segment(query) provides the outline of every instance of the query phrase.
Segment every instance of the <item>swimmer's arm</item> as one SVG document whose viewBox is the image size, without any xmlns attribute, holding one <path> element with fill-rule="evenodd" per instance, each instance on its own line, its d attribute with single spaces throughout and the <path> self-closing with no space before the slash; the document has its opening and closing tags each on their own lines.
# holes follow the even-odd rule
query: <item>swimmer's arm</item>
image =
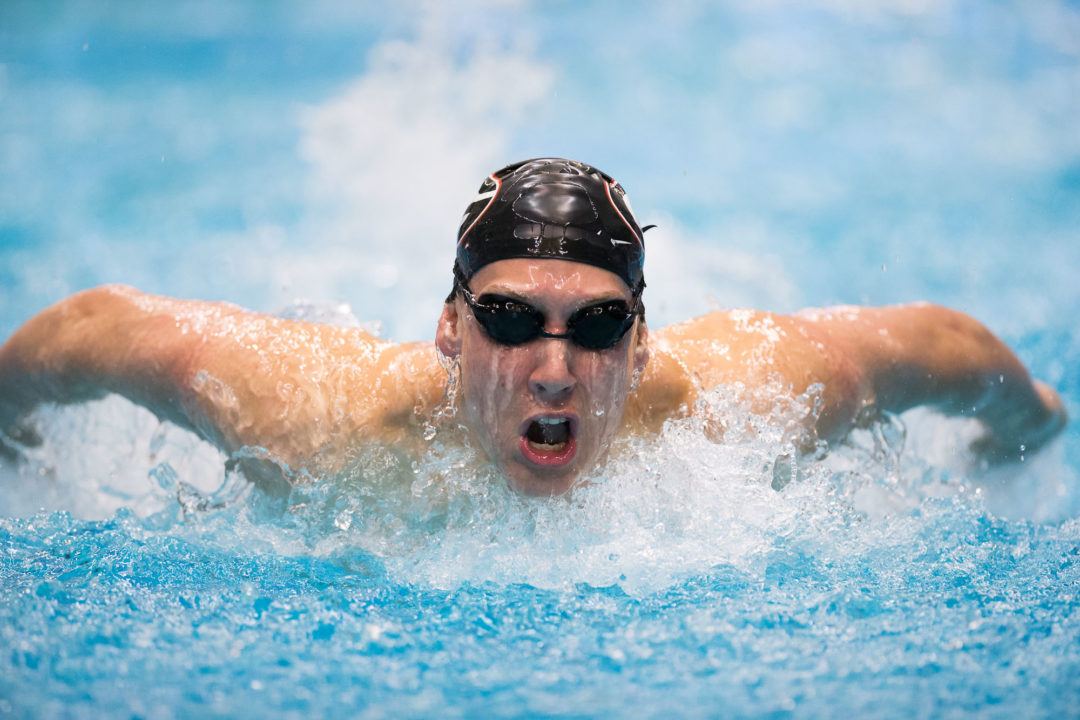
<svg viewBox="0 0 1080 720">
<path fill-rule="evenodd" d="M 128 287 L 109 286 L 85 291 L 52 306 L 27 322 L 0 349 L 0 430 L 14 427 L 21 416 L 42 402 L 73 403 L 117 393 L 151 410 L 159 417 L 196 432 L 228 453 L 246 446 L 262 447 L 289 464 L 304 464 L 316 455 L 339 454 L 367 430 L 384 431 L 402 421 L 416 401 L 411 382 L 387 382 L 402 363 L 422 381 L 431 373 L 415 349 L 383 343 L 359 330 L 285 320 L 246 311 L 228 304 L 178 300 L 145 294 Z"/>
<path fill-rule="evenodd" d="M 899 412 L 925 404 L 948 414 L 978 418 L 986 426 L 987 435 L 976 448 L 992 461 L 1009 460 L 1034 451 L 1051 439 L 1064 427 L 1067 417 L 1060 396 L 1046 384 L 1033 380 L 1015 354 L 980 322 L 961 312 L 925 303 L 879 308 L 840 308 L 806 312 L 796 316 L 854 361 L 852 386 L 858 389 L 857 405 L 868 410 Z"/>
<path fill-rule="evenodd" d="M 177 335 L 172 317 L 163 312 L 152 312 L 140 301 L 151 297 L 121 286 L 106 286 L 78 293 L 38 313 L 17 330 L 0 348 L 0 429 L 7 431 L 25 414 L 41 403 L 75 403 L 99 398 L 110 392 L 121 394 L 150 409 L 161 417 L 183 426 L 191 427 L 179 404 L 176 385 L 186 348 L 189 352 L 195 348 L 182 337 L 163 338 Z"/>
</svg>

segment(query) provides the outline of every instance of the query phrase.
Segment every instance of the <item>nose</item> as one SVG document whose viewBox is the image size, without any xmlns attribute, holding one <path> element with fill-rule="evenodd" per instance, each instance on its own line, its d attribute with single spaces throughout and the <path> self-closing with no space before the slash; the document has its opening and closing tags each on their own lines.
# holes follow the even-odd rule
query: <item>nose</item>
<svg viewBox="0 0 1080 720">
<path fill-rule="evenodd" d="M 538 342 L 536 351 L 538 360 L 529 378 L 529 388 L 534 397 L 545 404 L 559 404 L 569 399 L 573 392 L 577 382 L 569 366 L 571 349 L 567 341 L 559 339 L 543 339 Z"/>
</svg>

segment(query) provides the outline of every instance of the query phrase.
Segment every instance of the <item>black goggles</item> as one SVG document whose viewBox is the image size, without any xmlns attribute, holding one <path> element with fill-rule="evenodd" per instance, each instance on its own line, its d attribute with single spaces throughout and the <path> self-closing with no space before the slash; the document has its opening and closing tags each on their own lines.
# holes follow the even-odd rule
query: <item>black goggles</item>
<svg viewBox="0 0 1080 720">
<path fill-rule="evenodd" d="M 578 309 L 567 319 L 567 333 L 559 334 L 545 331 L 545 318 L 542 312 L 520 300 L 494 294 L 485 294 L 477 299 L 459 277 L 454 283 L 486 334 L 495 342 L 510 346 L 522 345 L 538 338 L 568 339 L 577 346 L 591 350 L 601 350 L 613 348 L 632 327 L 635 317 L 642 314 L 636 295 L 633 309 L 623 300 L 606 301 Z"/>
</svg>

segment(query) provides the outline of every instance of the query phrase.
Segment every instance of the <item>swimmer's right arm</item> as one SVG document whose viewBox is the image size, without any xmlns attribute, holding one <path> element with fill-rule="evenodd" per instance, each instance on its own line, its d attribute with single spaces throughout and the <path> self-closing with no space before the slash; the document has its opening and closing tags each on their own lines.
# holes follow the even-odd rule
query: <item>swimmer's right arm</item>
<svg viewBox="0 0 1080 720">
<path fill-rule="evenodd" d="M 112 391 L 124 395 L 170 421 L 190 427 L 178 401 L 177 387 L 185 353 L 194 350 L 194 343 L 174 337 L 163 343 L 163 335 L 172 333 L 173 324 L 165 313 L 150 312 L 135 300 L 142 295 L 133 289 L 120 286 L 104 286 L 75 294 L 37 314 L 16 331 L 0 348 L 0 429 L 12 428 L 22 416 L 43 402 L 74 403 L 99 398 Z"/>
<path fill-rule="evenodd" d="M 438 366 L 415 348 L 384 343 L 360 330 L 286 320 L 244 310 L 231 304 L 180 300 L 147 294 L 125 286 L 105 286 L 75 294 L 30 319 L 0 349 L 0 430 L 17 427 L 19 419 L 41 402 L 77 403 L 115 392 L 153 411 L 158 417 L 194 431 L 227 452 L 254 445 L 293 465 L 339 452 L 365 432 L 393 431 L 395 423 L 407 423 L 408 410 L 436 395 Z M 415 379 L 413 383 L 389 382 L 389 376 L 404 371 Z"/>
</svg>

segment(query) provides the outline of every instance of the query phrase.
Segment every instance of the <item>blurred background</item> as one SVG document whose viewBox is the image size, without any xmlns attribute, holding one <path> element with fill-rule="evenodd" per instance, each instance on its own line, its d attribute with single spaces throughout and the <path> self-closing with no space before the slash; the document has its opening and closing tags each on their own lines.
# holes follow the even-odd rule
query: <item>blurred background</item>
<svg viewBox="0 0 1080 720">
<path fill-rule="evenodd" d="M 79 289 L 114 281 L 181 297 L 226 300 L 269 313 L 316 307 L 325 316 L 379 323 L 389 339 L 429 339 L 449 282 L 458 220 L 486 173 L 527 156 L 564 155 L 598 165 L 624 184 L 647 234 L 646 301 L 654 328 L 715 308 L 750 305 L 786 312 L 807 305 L 936 301 L 970 312 L 1005 338 L 1035 373 L 1061 390 L 1074 420 L 1080 411 L 1080 1 L 1057 0 L 824 0 L 451 2 L 0 0 L 0 342 L 39 309 Z M 720 445 L 679 424 L 616 464 L 574 504 L 520 504 L 434 446 L 410 487 L 363 453 L 357 476 L 297 486 L 288 501 L 254 492 L 209 444 L 113 397 L 97 404 L 37 413 L 45 443 L 0 468 L 0 715 L 169 717 L 234 716 L 659 716 L 721 708 L 734 716 L 964 717 L 1075 717 L 1080 703 L 1080 422 L 1026 463 L 983 475 L 964 465 L 968 426 L 909 412 L 907 442 L 894 424 L 864 431 L 778 494 L 767 485 L 788 447 L 770 429 L 758 440 Z"/>
<path fill-rule="evenodd" d="M 487 172 L 525 156 L 560 155 L 594 163 L 626 186 L 641 222 L 660 225 L 648 235 L 649 319 L 658 326 L 719 306 L 754 305 L 785 312 L 807 304 L 939 301 L 971 312 L 1015 343 L 1045 345 L 1043 372 L 1060 383 L 1076 382 L 1062 357 L 1077 357 L 1080 253 L 1080 4 L 1050 0 L 822 0 L 818 2 L 303 2 L 102 2 L 5 0 L 0 5 L 0 338 L 44 306 L 77 289 L 118 281 L 154 292 L 235 302 L 272 312 L 296 302 L 345 303 L 393 339 L 430 338 L 441 299 L 449 287 L 456 227 L 464 207 Z"/>
</svg>

